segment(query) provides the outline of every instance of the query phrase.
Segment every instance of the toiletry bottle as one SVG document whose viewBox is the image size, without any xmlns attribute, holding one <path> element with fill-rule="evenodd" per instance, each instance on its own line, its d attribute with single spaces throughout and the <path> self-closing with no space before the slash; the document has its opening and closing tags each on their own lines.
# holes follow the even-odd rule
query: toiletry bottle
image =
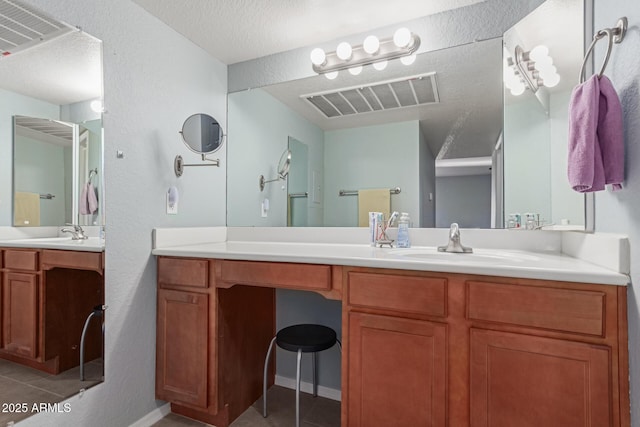
<svg viewBox="0 0 640 427">
<path fill-rule="evenodd" d="M 410 222 L 410 218 L 408 213 L 403 212 L 400 217 L 398 221 L 398 225 L 397 246 L 399 248 L 410 248 L 409 231 L 408 232 Z"/>
</svg>

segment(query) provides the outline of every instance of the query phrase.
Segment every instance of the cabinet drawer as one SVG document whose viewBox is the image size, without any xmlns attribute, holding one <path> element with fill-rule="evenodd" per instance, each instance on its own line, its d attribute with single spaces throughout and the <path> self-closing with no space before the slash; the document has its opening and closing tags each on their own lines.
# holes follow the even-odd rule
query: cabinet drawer
<svg viewBox="0 0 640 427">
<path fill-rule="evenodd" d="M 235 284 L 245 284 L 249 285 L 307 290 L 331 290 L 331 267 L 326 265 L 287 263 L 280 263 L 244 261 L 221 261 L 220 266 L 220 277 L 223 282 Z"/>
<path fill-rule="evenodd" d="M 70 268 L 77 269 L 102 271 L 102 258 L 101 253 L 95 252 L 88 252 L 61 250 L 43 250 L 42 255 L 42 259 L 43 269 L 50 269 L 56 267 Z"/>
<path fill-rule="evenodd" d="M 515 325 L 532 327 L 599 336 L 604 336 L 605 294 L 602 292 L 519 285 L 469 281 L 467 285 L 467 315 L 469 319 L 506 323 Z"/>
<path fill-rule="evenodd" d="M 347 301 L 348 305 L 392 310 L 397 311 L 443 317 L 447 316 L 447 279 L 441 278 L 385 274 L 377 274 L 350 272 L 348 276 L 348 288 Z"/>
<path fill-rule="evenodd" d="M 208 288 L 208 261 L 201 259 L 192 259 L 172 258 L 160 257 L 158 260 L 158 282 L 162 284 L 186 286 L 204 288 Z"/>
<path fill-rule="evenodd" d="M 39 271 L 38 255 L 38 251 L 32 250 L 4 250 L 4 267 L 8 269 L 18 270 L 35 271 Z"/>
</svg>

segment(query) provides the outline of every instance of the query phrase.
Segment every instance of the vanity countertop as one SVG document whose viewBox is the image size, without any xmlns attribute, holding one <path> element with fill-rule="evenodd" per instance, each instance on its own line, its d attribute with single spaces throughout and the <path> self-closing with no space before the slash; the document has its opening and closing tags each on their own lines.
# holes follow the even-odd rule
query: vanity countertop
<svg viewBox="0 0 640 427">
<path fill-rule="evenodd" d="M 97 237 L 90 237 L 84 240 L 72 240 L 71 237 L 44 237 L 40 238 L 30 238 L 6 240 L 0 240 L 0 247 L 31 248 L 66 250 L 94 252 L 103 252 L 105 247 L 105 240 Z"/>
<path fill-rule="evenodd" d="M 473 254 L 438 253 L 435 247 L 423 246 L 406 249 L 386 248 L 376 248 L 362 244 L 289 242 L 241 241 L 223 241 L 225 242 L 188 244 L 154 248 L 152 254 L 166 256 L 283 262 L 323 264 L 458 273 L 602 284 L 626 286 L 630 280 L 628 276 L 571 256 L 555 252 L 539 252 L 524 250 L 489 249 L 475 248 Z"/>
</svg>

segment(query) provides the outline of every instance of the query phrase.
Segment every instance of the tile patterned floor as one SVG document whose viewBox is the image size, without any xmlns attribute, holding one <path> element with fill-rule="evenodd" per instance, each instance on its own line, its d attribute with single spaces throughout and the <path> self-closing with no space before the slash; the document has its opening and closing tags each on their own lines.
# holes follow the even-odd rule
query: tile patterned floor
<svg viewBox="0 0 640 427">
<path fill-rule="evenodd" d="M 268 406 L 268 418 L 262 418 L 262 397 L 257 401 L 229 426 L 232 427 L 290 427 L 295 425 L 295 390 L 274 386 L 268 392 L 267 400 Z M 311 394 L 301 393 L 300 397 L 301 415 L 301 427 L 340 427 L 340 402 L 319 397 L 315 398 Z M 174 414 L 170 414 L 152 426 L 154 427 L 203 427 L 205 424 Z"/>
<path fill-rule="evenodd" d="M 29 409 L 35 403 L 55 403 L 60 402 L 73 395 L 83 388 L 88 388 L 102 381 L 102 364 L 100 360 L 88 362 L 85 366 L 85 381 L 79 381 L 79 367 L 73 368 L 55 376 L 2 359 L 0 359 L 0 404 L 9 403 L 27 403 Z M 0 427 L 11 421 L 17 422 L 31 415 L 31 410 L 27 412 L 0 412 Z"/>
</svg>

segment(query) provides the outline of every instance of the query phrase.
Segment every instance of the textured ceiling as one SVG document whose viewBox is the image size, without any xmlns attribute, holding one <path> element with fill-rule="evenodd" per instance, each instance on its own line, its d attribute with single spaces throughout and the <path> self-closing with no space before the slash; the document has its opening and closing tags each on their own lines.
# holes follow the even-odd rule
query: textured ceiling
<svg viewBox="0 0 640 427">
<path fill-rule="evenodd" d="M 297 48 L 324 42 L 340 37 L 406 21 L 416 18 L 479 3 L 486 0 L 349 0 L 235 0 L 231 1 L 217 0 L 132 0 L 158 18 L 226 64 L 231 64 Z"/>
<path fill-rule="evenodd" d="M 102 75 L 101 42 L 81 31 L 73 31 L 60 37 L 38 44 L 20 52 L 4 57 L 0 57 L 0 88 L 15 92 L 52 103 L 58 105 L 64 105 L 101 97 L 102 93 Z"/>
</svg>

